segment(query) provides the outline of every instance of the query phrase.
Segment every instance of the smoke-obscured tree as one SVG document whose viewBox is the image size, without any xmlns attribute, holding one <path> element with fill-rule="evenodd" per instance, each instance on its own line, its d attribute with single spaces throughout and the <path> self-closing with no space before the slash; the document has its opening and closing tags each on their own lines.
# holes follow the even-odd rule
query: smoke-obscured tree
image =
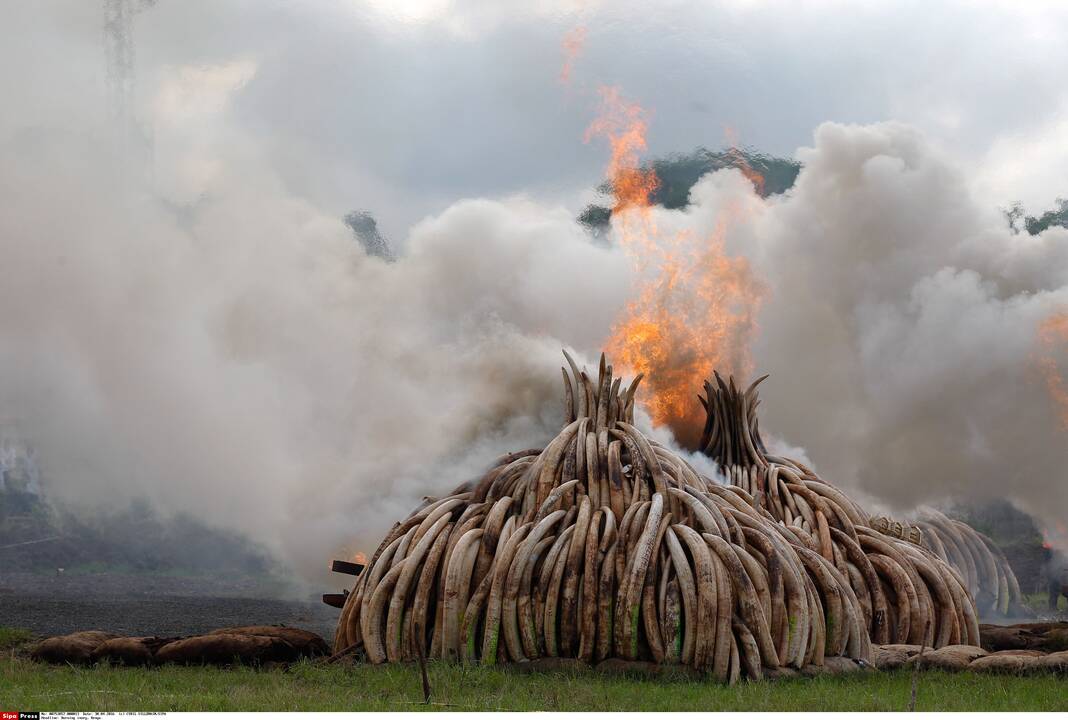
<svg viewBox="0 0 1068 720">
<path fill-rule="evenodd" d="M 354 235 L 368 254 L 392 262 L 396 257 L 392 247 L 388 240 L 384 238 L 378 230 L 376 221 L 370 212 L 362 210 L 358 210 L 349 213 L 344 219 L 345 224 L 352 230 Z"/>
<path fill-rule="evenodd" d="M 793 160 L 771 156 L 748 149 L 731 149 L 715 151 L 700 147 L 687 154 L 678 153 L 655 159 L 643 165 L 643 170 L 655 171 L 658 183 L 650 199 L 652 203 L 671 209 L 685 208 L 689 203 L 689 192 L 700 178 L 708 173 L 727 168 L 741 168 L 754 182 L 754 188 L 763 197 L 780 194 L 792 187 L 801 169 L 801 164 Z M 592 204 L 586 207 L 578 217 L 579 222 L 599 235 L 608 226 L 611 210 L 611 202 L 604 204 Z M 610 182 L 606 182 L 597 189 L 607 198 L 611 198 L 614 192 Z"/>
<path fill-rule="evenodd" d="M 1007 500 L 996 500 L 982 503 L 960 503 L 946 509 L 947 514 L 965 522 L 991 539 L 1006 556 L 1025 593 L 1044 592 L 1047 582 L 1047 568 L 1052 556 L 1050 548 L 1046 547 L 1039 525 L 1032 516 L 1020 510 Z"/>
<path fill-rule="evenodd" d="M 1068 199 L 1058 198 L 1056 202 L 1056 209 L 1046 211 L 1038 217 L 1026 215 L 1020 203 L 1014 204 L 1009 210 L 1005 211 L 1005 217 L 1011 229 L 1017 233 L 1024 229 L 1029 235 L 1036 235 L 1051 227 L 1061 227 L 1068 228 Z"/>
</svg>

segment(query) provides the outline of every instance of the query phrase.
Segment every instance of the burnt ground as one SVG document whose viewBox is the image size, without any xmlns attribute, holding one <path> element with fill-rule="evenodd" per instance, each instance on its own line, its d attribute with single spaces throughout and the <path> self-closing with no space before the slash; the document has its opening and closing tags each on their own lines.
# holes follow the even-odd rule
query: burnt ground
<svg viewBox="0 0 1068 720">
<path fill-rule="evenodd" d="M 40 636 L 49 636 L 89 629 L 97 629 L 121 634 L 170 636 L 195 634 L 226 626 L 258 624 L 279 624 L 311 630 L 331 642 L 339 611 L 323 604 L 316 597 L 300 594 L 289 600 L 269 580 L 236 576 L 192 576 L 108 573 L 74 573 L 6 572 L 0 567 L 0 626 L 25 628 Z"/>
</svg>

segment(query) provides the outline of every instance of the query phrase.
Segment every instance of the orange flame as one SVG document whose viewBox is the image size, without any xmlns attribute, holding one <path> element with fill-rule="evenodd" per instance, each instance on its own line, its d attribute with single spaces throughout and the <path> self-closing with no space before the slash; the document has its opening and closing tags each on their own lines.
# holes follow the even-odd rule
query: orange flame
<svg viewBox="0 0 1068 720">
<path fill-rule="evenodd" d="M 612 186 L 616 201 L 612 210 L 614 215 L 624 210 L 639 209 L 647 219 L 648 213 L 643 212 L 651 207 L 651 197 L 658 187 L 659 179 L 653 169 L 642 169 L 637 159 L 646 148 L 646 135 L 648 124 L 645 118 L 645 111 L 638 105 L 624 100 L 618 87 L 603 87 L 599 89 L 603 113 L 589 125 L 584 138 L 587 143 L 595 136 L 605 136 L 610 143 L 611 157 L 606 172 Z"/>
<path fill-rule="evenodd" d="M 1068 547 L 1068 526 L 1057 520 L 1052 528 L 1047 526 L 1042 529 L 1043 540 L 1042 543 L 1043 548 L 1048 549 L 1065 551 Z"/>
<path fill-rule="evenodd" d="M 1063 430 L 1068 430 L 1068 390 L 1063 376 L 1059 370 L 1055 357 L 1058 349 L 1068 348 L 1068 312 L 1062 311 L 1052 315 L 1042 322 L 1039 328 L 1039 341 L 1043 351 L 1038 360 L 1039 368 L 1044 376 L 1049 394 L 1057 405 Z"/>
<path fill-rule="evenodd" d="M 350 549 L 352 545 L 348 545 L 337 549 L 337 557 L 348 558 L 350 562 L 366 566 L 368 558 L 366 554 L 360 551 L 354 551 Z"/>
<path fill-rule="evenodd" d="M 561 69 L 560 78 L 561 83 L 569 84 L 571 76 L 575 62 L 584 48 L 586 36 L 586 27 L 580 26 L 573 29 L 564 35 L 561 45 L 564 56 L 564 61 Z"/>
<path fill-rule="evenodd" d="M 681 443 L 695 445 L 703 425 L 702 411 L 694 394 L 714 369 L 746 377 L 753 370 L 748 347 L 756 329 L 755 317 L 764 293 L 745 258 L 727 256 L 724 245 L 727 229 L 740 209 L 732 206 L 719 220 L 710 237 L 695 237 L 692 232 L 661 233 L 652 212 L 652 197 L 660 183 L 654 170 L 640 167 L 639 156 L 646 147 L 647 121 L 642 107 L 624 100 L 617 88 L 601 88 L 602 114 L 587 130 L 586 139 L 601 135 L 608 139 L 612 155 L 606 172 L 617 200 L 611 212 L 623 246 L 639 277 L 637 292 L 613 327 L 605 349 L 621 366 L 646 375 L 646 391 L 642 399 L 654 422 L 670 426 Z"/>
</svg>

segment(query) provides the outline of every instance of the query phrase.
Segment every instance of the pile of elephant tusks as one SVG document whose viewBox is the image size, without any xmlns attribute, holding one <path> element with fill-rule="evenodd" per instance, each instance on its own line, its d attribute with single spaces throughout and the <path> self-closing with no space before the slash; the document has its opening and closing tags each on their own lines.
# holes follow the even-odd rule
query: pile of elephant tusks
<svg viewBox="0 0 1068 720">
<path fill-rule="evenodd" d="M 929 646 L 979 642 L 977 615 L 968 579 L 934 552 L 909 540 L 879 532 L 861 508 L 799 463 L 768 455 L 757 430 L 755 385 L 740 393 L 732 383 L 706 384 L 709 417 L 702 448 L 718 460 L 730 479 L 728 484 L 701 475 L 685 458 L 651 439 L 634 426 L 634 402 L 641 375 L 625 386 L 602 355 L 595 378 L 564 352 L 565 427 L 545 447 L 502 455 L 482 477 L 439 499 L 430 499 L 387 533 L 346 598 L 335 637 L 335 653 L 359 649 L 371 663 L 410 661 L 421 657 L 490 664 L 559 656 L 593 662 L 614 658 L 690 665 L 724 682 L 760 678 L 776 668 L 820 665 L 831 655 L 870 661 L 872 642 L 921 642 Z"/>
<path fill-rule="evenodd" d="M 717 375 L 705 384 L 705 395 L 700 399 L 707 412 L 701 450 L 719 463 L 729 481 L 752 495 L 756 503 L 811 548 L 832 561 L 849 579 L 865 610 L 875 616 L 884 610 L 889 620 L 884 629 L 873 628 L 872 639 L 878 643 L 926 643 L 928 647 L 964 642 L 974 621 L 976 598 L 985 615 L 1007 615 L 1018 611 L 1022 593 L 1006 557 L 988 537 L 928 506 L 918 509 L 911 524 L 884 517 L 869 517 L 863 508 L 799 461 L 768 454 L 761 437 L 755 409 L 759 403 L 756 390 L 764 375 L 743 391 Z M 867 562 L 854 550 L 858 544 Z M 868 571 L 868 565 L 875 570 L 875 578 Z"/>
</svg>

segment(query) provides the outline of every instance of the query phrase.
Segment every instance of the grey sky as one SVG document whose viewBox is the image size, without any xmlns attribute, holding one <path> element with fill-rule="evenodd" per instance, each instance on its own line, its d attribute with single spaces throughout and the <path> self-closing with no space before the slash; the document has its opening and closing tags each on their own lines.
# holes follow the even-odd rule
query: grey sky
<svg viewBox="0 0 1068 720">
<path fill-rule="evenodd" d="M 661 153 L 722 144 L 729 126 L 742 144 L 791 156 L 823 120 L 864 123 L 892 119 L 914 124 L 982 180 L 977 187 L 996 203 L 1019 197 L 1036 210 L 1068 191 L 1068 178 L 1061 177 L 1068 148 L 1065 138 L 1068 8 L 1057 3 L 849 2 L 771 3 L 587 3 L 453 3 L 435 0 L 287 2 L 275 0 L 161 0 L 135 21 L 140 102 L 149 103 L 166 68 L 252 61 L 256 72 L 233 96 L 232 129 L 262 147 L 291 191 L 338 215 L 357 206 L 375 211 L 386 233 L 400 240 L 412 223 L 460 198 L 521 193 L 578 208 L 583 201 L 580 191 L 597 183 L 605 159 L 603 146 L 583 144 L 582 133 L 595 112 L 595 87 L 613 83 L 652 112 L 650 152 Z M 100 3 L 89 0 L 9 2 L 0 7 L 0 87 L 8 101 L 0 126 L 5 133 L 40 125 L 71 125 L 104 112 Z M 559 81 L 562 35 L 581 24 L 588 32 L 569 87 Z"/>
</svg>

